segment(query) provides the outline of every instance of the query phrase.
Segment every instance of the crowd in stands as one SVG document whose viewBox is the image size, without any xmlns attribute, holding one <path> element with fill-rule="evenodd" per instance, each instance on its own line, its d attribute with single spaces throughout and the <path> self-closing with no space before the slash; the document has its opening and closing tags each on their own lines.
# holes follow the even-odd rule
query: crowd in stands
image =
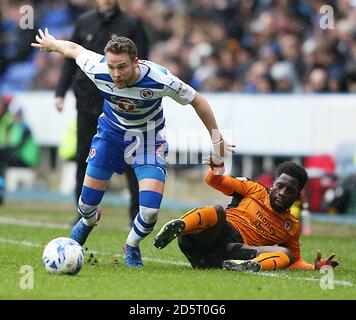
<svg viewBox="0 0 356 320">
<path fill-rule="evenodd" d="M 306 92 L 311 93 L 356 92 L 356 0 L 323 1 L 319 0 L 302 1 L 294 0 L 131 0 L 119 0 L 122 9 L 142 20 L 149 34 L 151 45 L 150 59 L 166 66 L 175 74 L 198 90 L 214 92 L 230 91 L 248 93 L 287 93 Z M 96 1 L 90 0 L 2 0 L 0 6 L 0 93 L 27 90 L 53 90 L 58 82 L 60 68 L 63 61 L 60 55 L 37 52 L 30 47 L 38 28 L 48 27 L 55 37 L 69 39 L 73 30 L 73 24 L 79 15 L 92 7 Z M 25 5 L 31 5 L 34 10 L 34 29 L 23 30 L 19 26 L 19 20 L 24 17 L 20 8 Z"/>
</svg>

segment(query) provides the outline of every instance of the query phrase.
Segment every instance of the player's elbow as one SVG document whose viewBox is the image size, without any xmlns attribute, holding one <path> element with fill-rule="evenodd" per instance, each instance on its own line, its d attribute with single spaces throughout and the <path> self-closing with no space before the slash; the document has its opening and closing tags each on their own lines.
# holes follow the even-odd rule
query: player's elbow
<svg viewBox="0 0 356 320">
<path fill-rule="evenodd" d="M 213 179 L 217 177 L 214 175 L 212 170 L 210 169 L 209 169 L 206 174 L 205 177 L 205 182 L 210 186 L 214 187 L 216 183 L 215 179 Z"/>
</svg>

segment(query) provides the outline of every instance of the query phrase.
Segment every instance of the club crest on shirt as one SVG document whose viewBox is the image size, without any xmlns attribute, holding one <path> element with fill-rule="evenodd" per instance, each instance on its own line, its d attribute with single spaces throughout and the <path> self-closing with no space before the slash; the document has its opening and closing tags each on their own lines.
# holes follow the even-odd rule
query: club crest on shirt
<svg viewBox="0 0 356 320">
<path fill-rule="evenodd" d="M 96 153 L 96 149 L 95 148 L 91 148 L 93 149 L 90 149 L 89 156 L 90 159 L 93 159 L 95 157 Z"/>
<path fill-rule="evenodd" d="M 291 229 L 292 225 L 292 224 L 290 220 L 286 220 L 284 224 L 284 226 L 287 231 Z"/>
<path fill-rule="evenodd" d="M 147 88 L 142 90 L 141 89 L 140 96 L 144 99 L 148 99 L 152 98 L 153 94 L 153 91 Z"/>
</svg>

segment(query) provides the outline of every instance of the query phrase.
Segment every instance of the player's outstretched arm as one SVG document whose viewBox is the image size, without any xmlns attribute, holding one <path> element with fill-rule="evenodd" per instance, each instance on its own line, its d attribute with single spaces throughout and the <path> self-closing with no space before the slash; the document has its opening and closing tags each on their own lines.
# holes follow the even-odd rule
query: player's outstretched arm
<svg viewBox="0 0 356 320">
<path fill-rule="evenodd" d="M 39 28 L 39 35 L 36 35 L 36 42 L 32 43 L 31 46 L 40 49 L 41 51 L 52 52 L 57 52 L 68 58 L 76 59 L 82 51 L 86 50 L 85 48 L 73 42 L 64 40 L 57 40 L 54 36 L 49 33 L 46 27 L 44 32 Z"/>
<path fill-rule="evenodd" d="M 317 255 L 313 265 L 307 263 L 301 258 L 292 264 L 290 265 L 289 269 L 294 270 L 320 270 L 320 268 L 326 265 L 333 267 L 331 268 L 336 268 L 339 264 L 337 260 L 334 260 L 335 254 L 330 255 L 328 258 L 324 259 L 321 258 L 321 254 L 320 250 L 317 250 Z"/>
<path fill-rule="evenodd" d="M 195 109 L 198 115 L 208 130 L 210 134 L 212 141 L 215 153 L 222 158 L 224 157 L 226 152 L 233 152 L 235 145 L 226 142 L 219 131 L 217 123 L 214 115 L 206 99 L 202 95 L 197 92 L 194 99 L 191 104 Z"/>
</svg>

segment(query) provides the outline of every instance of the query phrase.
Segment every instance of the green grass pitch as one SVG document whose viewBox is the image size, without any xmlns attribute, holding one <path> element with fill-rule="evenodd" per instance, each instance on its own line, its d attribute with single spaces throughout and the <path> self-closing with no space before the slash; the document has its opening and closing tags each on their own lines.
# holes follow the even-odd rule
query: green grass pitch
<svg viewBox="0 0 356 320">
<path fill-rule="evenodd" d="M 82 270 L 75 276 L 54 276 L 46 273 L 41 261 L 44 245 L 55 237 L 68 236 L 70 229 L 69 224 L 73 218 L 75 210 L 71 206 L 39 204 L 20 204 L 10 203 L 0 208 L 0 299 L 92 299 L 147 300 L 227 300 L 266 299 L 270 300 L 331 299 L 356 299 L 356 253 L 356 226 L 350 226 L 318 223 L 313 225 L 314 232 L 312 236 L 302 238 L 302 256 L 309 262 L 313 261 L 318 248 L 324 256 L 335 252 L 340 265 L 332 274 L 322 273 L 318 271 L 286 271 L 264 272 L 255 274 L 247 273 L 237 273 L 221 270 L 194 270 L 187 264 L 175 241 L 159 252 L 152 244 L 154 235 L 165 222 L 184 213 L 161 209 L 159 221 L 153 233 L 142 242 L 141 250 L 145 267 L 138 269 L 129 269 L 124 266 L 122 246 L 129 231 L 127 209 L 104 206 L 102 220 L 92 233 L 84 248 L 88 248 Z M 23 288 L 23 277 L 29 274 L 20 271 L 22 266 L 30 266 L 33 270 L 33 288 Z M 94 256 L 91 260 L 90 253 Z"/>
</svg>

